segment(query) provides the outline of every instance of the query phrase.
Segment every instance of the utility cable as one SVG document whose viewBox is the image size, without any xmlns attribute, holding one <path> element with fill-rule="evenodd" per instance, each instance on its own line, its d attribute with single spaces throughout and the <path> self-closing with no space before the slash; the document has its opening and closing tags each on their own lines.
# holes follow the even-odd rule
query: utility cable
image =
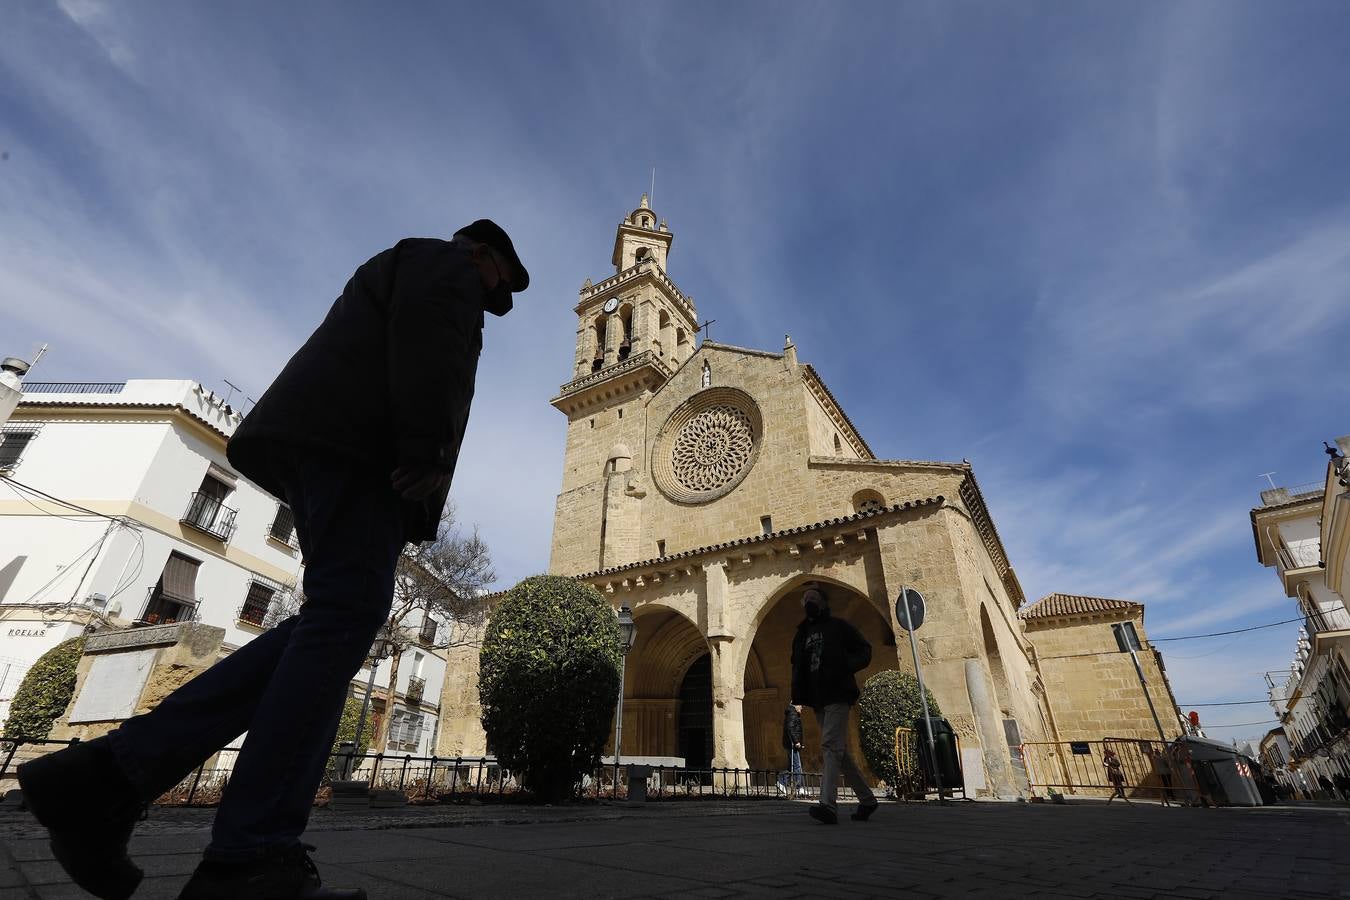
<svg viewBox="0 0 1350 900">
<path fill-rule="evenodd" d="M 125 517 L 113 516 L 98 512 L 54 496 L 31 486 L 18 481 L 7 475 L 0 475 L 0 479 L 14 486 L 37 495 L 49 501 L 85 514 L 115 521 L 121 520 Z"/>
<path fill-rule="evenodd" d="M 1296 622 L 1306 621 L 1309 616 L 1300 616 L 1298 617 L 1239 629 L 1201 634 L 1170 637 L 1150 637 L 1150 641 L 1154 643 L 1172 641 L 1189 640 L 1239 634 Z M 1327 613 L 1345 609 L 1344 604 L 1328 609 L 1318 611 L 1322 613 Z"/>
<path fill-rule="evenodd" d="M 133 585 L 143 570 L 145 544 L 139 528 L 127 516 L 114 516 L 98 512 L 55 496 L 0 473 L 0 479 L 7 483 L 13 492 L 40 513 L 60 520 L 81 523 L 88 517 L 101 518 L 129 530 L 136 539 L 138 559 L 135 572 L 122 583 L 118 584 L 110 595 L 109 600 L 115 598 Z M 82 514 L 82 518 L 67 516 L 40 507 L 26 495 L 31 494 L 62 507 Z M 67 572 L 63 571 L 33 594 L 34 599 L 46 591 Z M 102 543 L 112 536 L 110 532 L 106 532 L 97 544 L 101 547 Z M 86 550 L 70 564 L 73 565 L 85 556 L 90 550 Z"/>
</svg>

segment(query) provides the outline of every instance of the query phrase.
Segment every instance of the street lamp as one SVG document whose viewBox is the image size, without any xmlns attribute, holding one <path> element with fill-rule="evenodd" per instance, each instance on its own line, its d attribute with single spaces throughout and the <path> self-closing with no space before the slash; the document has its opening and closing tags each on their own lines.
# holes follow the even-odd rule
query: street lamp
<svg viewBox="0 0 1350 900">
<path fill-rule="evenodd" d="M 352 773 L 355 748 L 359 746 L 360 740 L 368 714 L 373 693 L 374 683 L 379 662 L 393 655 L 396 643 L 390 638 L 390 631 L 387 623 L 381 626 L 373 643 L 368 658 L 370 672 L 354 738 L 352 753 L 347 756 L 345 779 L 349 781 Z"/>
<path fill-rule="evenodd" d="M 618 611 L 618 624 L 621 642 L 621 668 L 616 713 L 614 765 L 614 789 L 616 799 L 618 795 L 621 750 L 623 700 L 624 684 L 626 672 L 626 656 L 634 645 L 636 638 L 636 625 L 630 608 L 623 604 Z"/>
</svg>

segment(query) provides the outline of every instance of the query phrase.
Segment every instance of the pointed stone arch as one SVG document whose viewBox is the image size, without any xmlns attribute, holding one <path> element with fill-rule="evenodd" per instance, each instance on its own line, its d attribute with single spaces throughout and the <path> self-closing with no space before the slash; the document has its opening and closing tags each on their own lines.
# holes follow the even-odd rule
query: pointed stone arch
<svg viewBox="0 0 1350 900">
<path fill-rule="evenodd" d="M 689 723 L 681 715 L 681 699 L 688 673 L 710 653 L 709 644 L 695 621 L 673 606 L 648 602 L 634 609 L 637 638 L 625 664 L 623 756 L 678 757 L 688 737 L 681 732 L 702 727 L 711 736 L 711 696 L 701 698 L 700 721 Z M 612 732 L 607 742 L 607 753 L 612 753 Z"/>
<path fill-rule="evenodd" d="M 781 730 L 784 707 L 791 701 L 791 643 L 801 618 L 800 595 L 808 583 L 820 584 L 830 597 L 831 611 L 859 629 L 873 646 L 873 663 L 856 676 L 860 689 L 868 677 L 882 670 L 899 667 L 894 632 L 884 606 L 866 593 L 866 588 L 836 577 L 807 572 L 788 577 L 767 595 L 753 617 L 745 638 L 740 670 L 743 674 L 744 698 L 742 708 L 746 762 L 752 768 L 776 769 L 786 764 L 786 752 L 781 745 Z M 818 725 L 809 711 L 803 717 L 806 734 L 805 765 L 818 771 L 820 763 Z M 851 749 L 862 762 L 855 721 L 850 738 Z"/>
</svg>

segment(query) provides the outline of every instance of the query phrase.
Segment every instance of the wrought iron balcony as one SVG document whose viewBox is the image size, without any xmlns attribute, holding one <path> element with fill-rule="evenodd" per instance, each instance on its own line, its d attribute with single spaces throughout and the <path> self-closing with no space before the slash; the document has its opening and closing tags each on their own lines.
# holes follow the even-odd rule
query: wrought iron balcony
<svg viewBox="0 0 1350 900">
<path fill-rule="evenodd" d="M 224 505 L 220 499 L 198 490 L 192 494 L 189 505 L 180 522 L 185 525 L 223 542 L 228 541 L 233 534 L 237 510 Z"/>
<path fill-rule="evenodd" d="M 406 702 L 410 704 L 420 704 L 423 699 L 425 688 L 425 678 L 414 676 L 409 679 L 408 685 L 405 695 Z"/>
</svg>

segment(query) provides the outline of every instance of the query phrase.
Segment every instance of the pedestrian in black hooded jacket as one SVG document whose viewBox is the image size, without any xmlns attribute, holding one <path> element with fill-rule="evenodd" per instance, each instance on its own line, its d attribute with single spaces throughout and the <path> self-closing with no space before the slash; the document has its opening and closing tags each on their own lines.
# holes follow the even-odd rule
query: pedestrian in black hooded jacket
<svg viewBox="0 0 1350 900">
<path fill-rule="evenodd" d="M 837 824 L 836 798 L 839 776 L 841 772 L 861 802 L 852 816 L 855 820 L 866 821 L 879 805 L 847 748 L 847 734 L 851 707 L 860 695 L 854 674 L 868 666 L 871 660 L 871 646 L 858 630 L 847 622 L 830 615 L 828 595 L 822 586 L 813 583 L 801 595 L 805 618 L 798 627 L 792 647 L 792 703 L 811 706 L 821 727 L 823 766 L 820 803 L 811 807 L 810 815 L 825 824 Z"/>
</svg>

